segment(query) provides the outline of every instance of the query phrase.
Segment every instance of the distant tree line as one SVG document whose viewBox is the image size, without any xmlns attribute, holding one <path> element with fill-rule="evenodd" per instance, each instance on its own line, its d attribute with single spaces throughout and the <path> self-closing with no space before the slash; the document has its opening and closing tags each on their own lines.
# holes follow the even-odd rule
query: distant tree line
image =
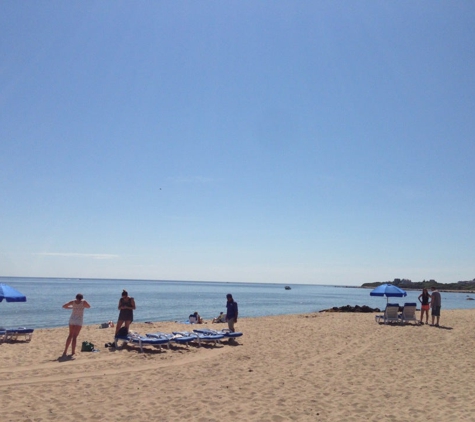
<svg viewBox="0 0 475 422">
<path fill-rule="evenodd" d="M 435 287 L 439 290 L 471 290 L 475 291 L 475 279 L 468 281 L 460 281 L 452 283 L 440 283 L 433 279 L 416 282 L 406 279 L 395 278 L 393 281 L 377 282 L 368 283 L 364 283 L 361 287 L 368 288 L 374 288 L 386 283 L 394 285 L 404 289 L 419 289 Z"/>
</svg>

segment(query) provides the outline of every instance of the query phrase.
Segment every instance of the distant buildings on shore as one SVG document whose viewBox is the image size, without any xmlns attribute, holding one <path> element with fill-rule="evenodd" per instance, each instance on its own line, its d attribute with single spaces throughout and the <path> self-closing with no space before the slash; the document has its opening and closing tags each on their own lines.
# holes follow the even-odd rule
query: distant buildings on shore
<svg viewBox="0 0 475 422">
<path fill-rule="evenodd" d="M 396 278 L 392 281 L 376 282 L 368 283 L 364 283 L 361 287 L 376 287 L 382 284 L 387 283 L 392 284 L 399 287 L 407 289 L 418 289 L 435 287 L 442 290 L 475 290 L 475 279 L 467 281 L 460 281 L 452 283 L 440 283 L 433 279 L 420 281 L 418 282 L 413 282 L 409 279 L 404 279 Z"/>
</svg>

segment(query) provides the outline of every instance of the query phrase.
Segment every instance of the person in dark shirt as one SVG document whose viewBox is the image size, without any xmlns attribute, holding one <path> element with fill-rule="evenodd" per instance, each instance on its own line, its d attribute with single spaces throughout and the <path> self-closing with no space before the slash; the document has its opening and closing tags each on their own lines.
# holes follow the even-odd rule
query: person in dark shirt
<svg viewBox="0 0 475 422">
<path fill-rule="evenodd" d="M 418 297 L 419 302 L 420 300 L 421 306 L 421 311 L 420 322 L 421 326 L 423 323 L 423 318 L 425 313 L 426 320 L 426 324 L 428 324 L 429 313 L 431 296 L 426 288 L 424 288 L 422 292 Z"/>
<path fill-rule="evenodd" d="M 120 312 L 116 327 L 115 335 L 117 338 L 120 328 L 124 325 L 128 334 L 129 327 L 133 320 L 133 312 L 136 308 L 134 298 L 128 296 L 128 292 L 123 289 L 122 296 L 119 301 L 118 308 Z"/>
<path fill-rule="evenodd" d="M 238 306 L 237 302 L 235 302 L 231 294 L 227 294 L 227 301 L 226 306 L 227 310 L 226 319 L 228 323 L 229 330 L 235 333 L 234 324 L 237 323 L 238 317 Z"/>
</svg>

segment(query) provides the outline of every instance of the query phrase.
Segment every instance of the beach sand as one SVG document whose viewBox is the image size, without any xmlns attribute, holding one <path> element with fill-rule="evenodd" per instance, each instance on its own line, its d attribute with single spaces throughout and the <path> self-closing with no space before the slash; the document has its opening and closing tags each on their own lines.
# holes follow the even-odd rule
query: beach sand
<svg viewBox="0 0 475 422">
<path fill-rule="evenodd" d="M 31 343 L 20 341 L 0 344 L 0 392 L 2 399 L 1 421 L 154 421 L 219 421 L 224 420 L 247 421 L 471 421 L 475 420 L 475 396 L 472 390 L 475 372 L 475 335 L 474 330 L 475 310 L 442 310 L 441 327 L 419 326 L 388 326 L 376 324 L 373 314 L 326 313 L 239 319 L 237 329 L 245 334 L 233 345 L 176 347 L 162 351 L 148 347 L 144 354 L 131 345 L 119 350 L 106 348 L 105 344 L 113 339 L 114 328 L 101 329 L 97 326 L 85 326 L 80 333 L 78 351 L 82 341 L 87 340 L 95 344 L 99 352 L 78 352 L 74 359 L 60 360 L 68 328 L 36 329 Z M 185 324 L 157 322 L 152 324 L 135 322 L 131 328 L 139 333 L 193 329 Z M 211 328 L 224 328 L 225 324 L 210 324 L 204 326 Z"/>
</svg>

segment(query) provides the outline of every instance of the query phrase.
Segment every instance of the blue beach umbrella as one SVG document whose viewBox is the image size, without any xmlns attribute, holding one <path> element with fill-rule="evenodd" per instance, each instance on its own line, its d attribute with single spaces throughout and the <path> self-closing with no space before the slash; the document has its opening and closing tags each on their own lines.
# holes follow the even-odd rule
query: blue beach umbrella
<svg viewBox="0 0 475 422">
<path fill-rule="evenodd" d="M 21 293 L 15 289 L 5 284 L 1 283 L 0 284 L 0 302 L 2 302 L 4 298 L 7 302 L 26 302 L 26 296 Z"/>
<path fill-rule="evenodd" d="M 386 296 L 388 301 L 389 296 L 390 297 L 403 297 L 407 296 L 407 292 L 403 290 L 398 287 L 391 284 L 382 284 L 374 289 L 370 292 L 370 296 Z"/>
</svg>

